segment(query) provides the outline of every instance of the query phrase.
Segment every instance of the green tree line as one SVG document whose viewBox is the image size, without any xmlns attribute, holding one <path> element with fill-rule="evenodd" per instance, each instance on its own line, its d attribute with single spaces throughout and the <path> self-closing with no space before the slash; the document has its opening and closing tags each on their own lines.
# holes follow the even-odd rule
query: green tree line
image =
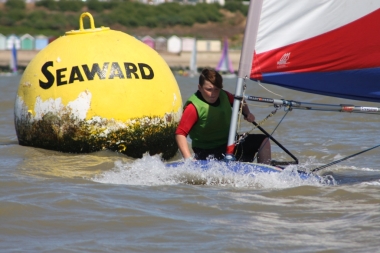
<svg viewBox="0 0 380 253">
<path fill-rule="evenodd" d="M 186 26 L 191 26 L 196 23 L 221 22 L 223 18 L 223 14 L 219 10 L 224 9 L 233 12 L 239 11 L 246 16 L 248 9 L 248 5 L 243 5 L 241 1 L 231 0 L 227 1 L 223 7 L 218 4 L 206 4 L 202 3 L 194 5 L 184 5 L 177 2 L 165 3 L 158 5 L 151 5 L 134 2 L 127 0 L 111 0 L 107 1 L 89 0 L 85 2 L 78 0 L 41 0 L 36 2 L 34 8 L 28 9 L 24 0 L 7 0 L 2 10 L 0 10 L 0 33 L 7 34 L 11 33 L 20 34 L 26 33 L 33 34 L 44 34 L 49 36 L 60 35 L 68 30 L 78 29 L 78 22 L 80 14 L 85 10 L 90 12 L 93 16 L 96 22 L 95 26 L 111 26 L 117 24 L 129 28 L 133 28 L 143 26 L 151 28 L 162 27 L 168 27 L 177 25 Z"/>
</svg>

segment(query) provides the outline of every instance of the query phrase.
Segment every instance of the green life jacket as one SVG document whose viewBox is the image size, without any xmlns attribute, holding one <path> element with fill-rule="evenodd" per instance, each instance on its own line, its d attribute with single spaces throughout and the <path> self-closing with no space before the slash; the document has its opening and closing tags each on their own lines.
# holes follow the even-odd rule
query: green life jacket
<svg viewBox="0 0 380 253">
<path fill-rule="evenodd" d="M 232 112 L 231 105 L 229 101 L 228 96 L 225 91 L 221 90 L 219 97 L 220 101 L 219 105 L 215 106 L 211 105 L 204 101 L 198 98 L 196 94 L 194 94 L 189 98 L 185 104 L 184 109 L 190 102 L 194 105 L 197 111 L 198 115 L 198 120 L 195 125 L 191 129 L 189 134 L 192 141 L 192 147 L 195 147 L 205 149 L 210 149 L 215 148 L 227 143 Z"/>
</svg>

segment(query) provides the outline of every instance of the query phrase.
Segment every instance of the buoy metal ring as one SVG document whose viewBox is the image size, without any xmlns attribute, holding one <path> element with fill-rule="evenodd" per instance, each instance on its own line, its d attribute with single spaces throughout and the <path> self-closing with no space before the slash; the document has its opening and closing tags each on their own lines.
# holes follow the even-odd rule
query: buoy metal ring
<svg viewBox="0 0 380 253">
<path fill-rule="evenodd" d="M 74 30 L 64 33 L 67 35 L 73 35 L 89 33 L 107 31 L 111 30 L 110 29 L 109 27 L 103 27 L 97 28 L 95 27 L 95 23 L 92 15 L 88 12 L 83 12 L 85 13 L 82 13 L 79 19 L 79 30 Z M 84 29 L 83 21 L 87 16 L 90 20 L 90 29 Z"/>
</svg>

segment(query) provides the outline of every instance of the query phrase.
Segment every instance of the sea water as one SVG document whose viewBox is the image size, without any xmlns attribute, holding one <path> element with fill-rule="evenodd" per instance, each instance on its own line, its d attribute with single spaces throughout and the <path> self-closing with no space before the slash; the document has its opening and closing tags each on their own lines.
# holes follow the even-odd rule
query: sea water
<svg viewBox="0 0 380 253">
<path fill-rule="evenodd" d="M 104 151 L 87 154 L 70 154 L 18 145 L 14 124 L 13 108 L 20 76 L 0 76 L 0 252 L 380 252 L 380 158 L 378 148 L 328 167 L 318 172 L 318 177 L 303 179 L 294 173 L 295 167 L 288 167 L 281 173 L 246 175 L 227 171 L 217 163 L 210 171 L 198 170 L 187 164 L 175 169 L 168 169 L 158 156 L 145 155 L 142 159 L 134 159 L 109 151 Z M 297 110 L 288 111 L 281 108 L 261 126 L 301 161 L 299 167 L 307 171 L 356 153 L 379 144 L 379 115 Z M 278 98 L 317 103 L 369 105 L 380 106 L 370 103 L 325 97 L 268 86 L 269 92 L 250 81 L 245 92 L 249 95 Z M 183 100 L 197 90 L 197 78 L 177 77 Z M 250 108 L 259 123 L 275 109 L 272 105 L 250 104 Z M 272 142 L 273 157 L 277 160 L 291 160 L 291 158 Z M 241 121 L 238 131 L 260 133 L 251 124 Z M 225 79 L 225 89 L 233 93 L 236 79 Z M 179 153 L 173 160 L 181 159 Z"/>
</svg>

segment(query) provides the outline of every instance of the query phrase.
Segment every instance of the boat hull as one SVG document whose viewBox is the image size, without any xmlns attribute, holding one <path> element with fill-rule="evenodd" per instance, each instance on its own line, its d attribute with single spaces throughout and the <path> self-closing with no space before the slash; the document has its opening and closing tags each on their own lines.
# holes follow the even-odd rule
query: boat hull
<svg viewBox="0 0 380 253">
<path fill-rule="evenodd" d="M 243 162 L 231 162 L 227 163 L 223 161 L 196 160 L 192 161 L 185 161 L 187 162 L 179 161 L 175 161 L 166 163 L 166 168 L 191 168 L 195 170 L 206 171 L 215 171 L 221 172 L 225 174 L 231 174 L 246 175 L 253 176 L 261 174 L 283 173 L 285 170 L 290 173 L 294 173 L 294 176 L 298 177 L 302 179 L 309 179 L 312 177 L 317 177 L 316 175 L 297 170 L 289 170 L 279 167 L 264 164 Z"/>
</svg>

